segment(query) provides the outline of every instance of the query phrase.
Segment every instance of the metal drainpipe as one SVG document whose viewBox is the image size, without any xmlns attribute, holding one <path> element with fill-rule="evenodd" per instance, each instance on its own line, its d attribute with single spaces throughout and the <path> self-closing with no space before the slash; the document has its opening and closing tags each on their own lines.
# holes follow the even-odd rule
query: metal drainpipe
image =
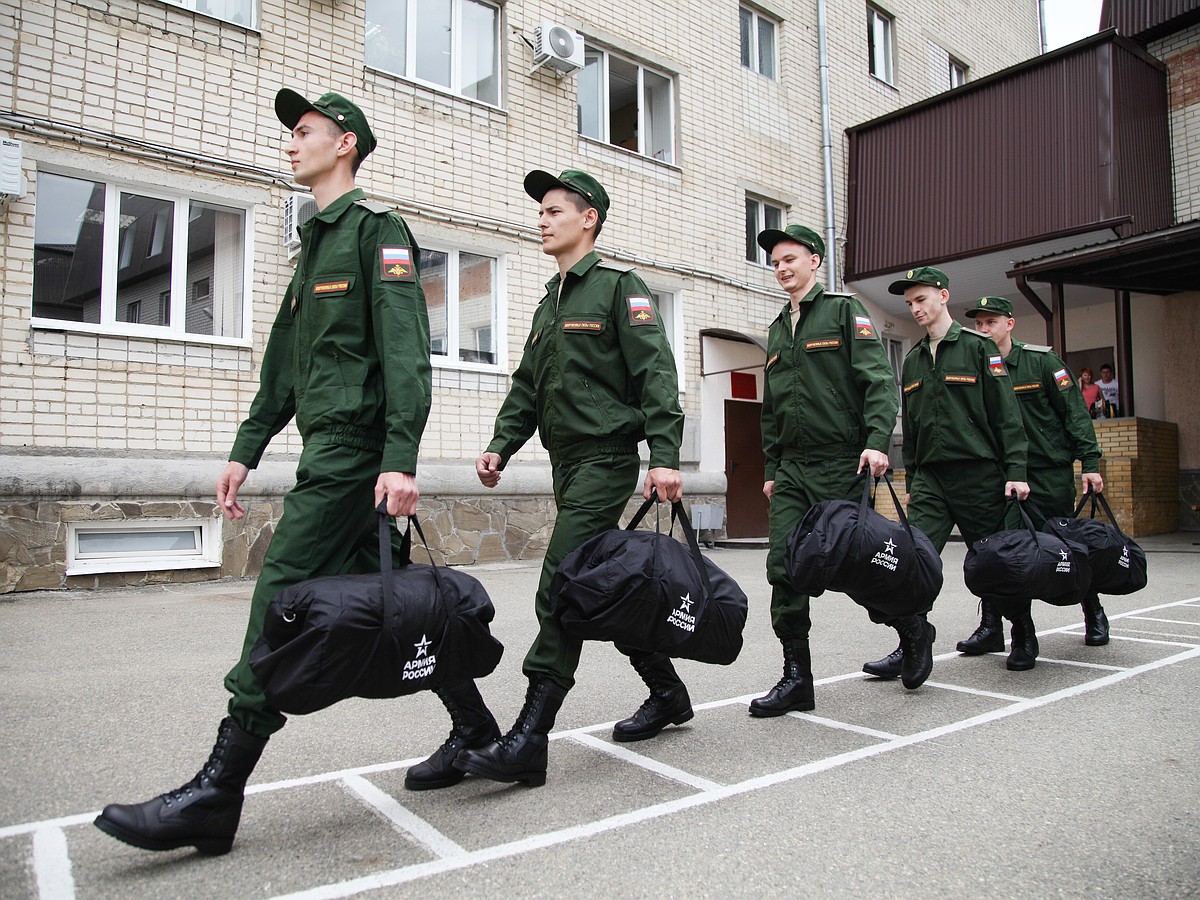
<svg viewBox="0 0 1200 900">
<path fill-rule="evenodd" d="M 819 75 L 822 128 L 822 149 L 824 172 L 826 235 L 825 243 L 827 255 L 823 262 L 827 265 L 829 287 L 836 292 L 839 284 L 837 255 L 831 125 L 828 72 L 829 68 L 826 35 L 826 15 L 825 0 L 817 0 Z"/>
</svg>

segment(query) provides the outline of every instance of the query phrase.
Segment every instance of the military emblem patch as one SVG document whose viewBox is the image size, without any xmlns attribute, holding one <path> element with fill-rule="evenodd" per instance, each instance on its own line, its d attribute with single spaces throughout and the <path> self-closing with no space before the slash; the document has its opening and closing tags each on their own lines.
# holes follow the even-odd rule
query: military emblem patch
<svg viewBox="0 0 1200 900">
<path fill-rule="evenodd" d="M 978 379 L 976 375 L 945 374 L 945 382 L 949 384 L 976 384 Z"/>
<path fill-rule="evenodd" d="M 1060 390 L 1065 390 L 1071 387 L 1073 383 L 1071 376 L 1066 368 L 1058 369 L 1054 374 L 1055 382 Z"/>
<path fill-rule="evenodd" d="M 379 251 L 380 255 L 380 276 L 381 280 L 406 281 L 415 281 L 415 274 L 411 254 L 411 249 L 407 247 L 381 247 Z"/>
<path fill-rule="evenodd" d="M 867 339 L 876 337 L 876 333 L 872 322 L 869 317 L 856 315 L 854 330 L 856 339 Z"/>
<path fill-rule="evenodd" d="M 997 377 L 1007 375 L 1002 355 L 993 355 L 989 357 L 989 370 L 992 375 Z"/>
<path fill-rule="evenodd" d="M 648 297 L 632 296 L 626 298 L 629 308 L 630 322 L 634 325 L 646 325 L 653 324 L 656 320 L 655 311 L 653 305 Z"/>
</svg>

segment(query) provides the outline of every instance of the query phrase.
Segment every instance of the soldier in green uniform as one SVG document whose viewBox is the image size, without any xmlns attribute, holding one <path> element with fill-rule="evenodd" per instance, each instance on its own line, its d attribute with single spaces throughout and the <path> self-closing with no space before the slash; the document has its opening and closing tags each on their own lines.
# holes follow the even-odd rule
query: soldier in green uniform
<svg viewBox="0 0 1200 900">
<path fill-rule="evenodd" d="M 475 463 L 482 484 L 495 488 L 508 461 L 537 430 L 551 460 L 557 517 L 544 561 L 535 603 L 540 630 L 522 665 L 529 682 L 524 706 L 509 733 L 480 750 L 463 750 L 455 764 L 464 771 L 494 780 L 540 786 L 546 779 L 548 733 L 573 682 L 583 643 L 567 636 L 549 609 L 549 586 L 562 558 L 586 540 L 615 526 L 636 486 L 640 463 L 636 445 L 646 438 L 651 456 L 642 496 L 675 502 L 682 497 L 679 457 L 683 423 L 674 358 L 648 289 L 633 271 L 601 261 L 593 246 L 610 208 L 608 195 L 597 179 L 579 170 L 565 170 L 558 177 L 536 169 L 523 180 L 526 192 L 540 204 L 539 226 L 543 252 L 554 257 L 560 270 L 546 285 L 508 395 L 497 417 L 494 438 Z M 693 718 L 689 695 L 666 655 L 625 651 L 651 691 L 641 708 L 613 728 L 614 741 L 635 741 L 652 737 L 667 726 Z"/>
<path fill-rule="evenodd" d="M 1012 302 L 1003 297 L 982 297 L 966 315 L 974 319 L 977 330 L 990 336 L 999 348 L 1017 396 L 1029 444 L 1028 479 L 1034 504 L 1043 515 L 1071 517 L 1076 499 L 1072 461 L 1080 460 L 1082 491 L 1103 492 L 1103 480 L 1097 468 L 1102 453 L 1081 390 L 1063 360 L 1048 346 L 1021 343 L 1011 337 L 1015 324 Z M 1083 602 L 1086 645 L 1099 646 L 1109 643 L 1108 620 L 1096 592 L 1090 593 Z M 972 644 L 966 652 L 989 652 L 1003 649 L 1003 635 L 995 612 L 985 607 L 977 633 L 961 644 Z"/>
<path fill-rule="evenodd" d="M 1029 495 L 1026 472 L 1028 445 L 1010 378 L 998 348 L 990 338 L 954 322 L 948 310 L 949 278 L 935 267 L 917 267 L 889 286 L 890 293 L 902 294 L 913 317 L 928 333 L 907 353 L 902 370 L 903 455 L 908 485 L 906 502 L 910 524 L 926 533 L 940 553 L 955 524 L 968 544 L 1005 528 L 1007 496 L 1015 492 L 1021 500 Z M 1036 652 L 1033 625 L 1027 611 L 1013 614 L 1013 649 L 1006 666 L 1015 670 L 1032 668 Z M 864 672 L 884 678 L 895 677 L 902 667 L 902 646 L 885 658 L 864 664 Z M 995 608 L 993 599 L 983 598 L 984 605 Z"/>
<path fill-rule="evenodd" d="M 885 473 L 889 463 L 887 454 L 898 405 L 894 374 L 865 306 L 853 296 L 828 292 L 815 279 L 826 249 L 817 231 L 792 224 L 783 230 L 769 229 L 758 234 L 758 244 L 770 254 L 777 281 L 789 295 L 789 301 L 769 328 L 761 420 L 765 465 L 764 493 L 770 501 L 770 538 L 766 572 L 772 588 L 771 611 L 773 628 L 783 647 L 783 677 L 767 694 L 750 701 L 750 715 L 766 718 L 815 707 L 809 638 L 811 625 L 809 597 L 793 589 L 784 565 L 787 537 L 813 505 L 823 500 L 856 499 L 859 492 L 850 487 L 864 468 L 877 477 Z M 928 611 L 920 608 L 899 619 L 868 607 L 872 620 L 896 627 L 906 648 L 904 685 L 914 689 L 926 680 L 932 668 L 932 627 L 917 614 Z"/>
<path fill-rule="evenodd" d="M 247 660 L 261 632 L 269 601 L 281 589 L 314 576 L 379 571 L 377 537 L 365 527 L 374 506 L 385 498 L 390 515 L 413 515 L 419 498 L 415 475 L 419 444 L 431 405 L 430 337 L 425 300 L 417 272 L 419 249 L 402 218 L 385 205 L 369 201 L 355 185 L 355 172 L 377 142 L 359 106 L 332 92 L 312 102 L 286 88 L 275 97 L 275 113 L 292 134 L 285 148 L 296 182 L 309 187 L 321 211 L 300 228 L 301 256 L 275 319 L 262 359 L 259 389 L 216 486 L 217 504 L 230 521 L 245 516 L 237 493 L 273 438 L 294 417 L 303 442 L 294 488 L 288 493 L 255 588 L 241 658 L 224 679 L 231 698 L 211 756 L 195 777 L 184 786 L 137 805 L 108 805 L 95 821 L 101 830 L 134 846 L 156 851 L 192 846 L 209 855 L 230 850 L 240 818 L 245 784 L 271 735 L 285 724 L 285 717 L 269 703 Z M 479 744 L 499 732 L 472 683 L 444 692 L 456 729 L 449 744 L 461 743 L 464 734 Z M 449 764 L 459 748 L 414 774 L 429 787 L 462 778 Z"/>
</svg>

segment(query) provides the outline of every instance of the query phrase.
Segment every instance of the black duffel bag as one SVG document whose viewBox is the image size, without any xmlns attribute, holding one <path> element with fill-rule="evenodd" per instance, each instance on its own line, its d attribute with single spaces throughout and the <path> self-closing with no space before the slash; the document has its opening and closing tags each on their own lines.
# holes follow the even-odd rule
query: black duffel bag
<svg viewBox="0 0 1200 900">
<path fill-rule="evenodd" d="M 1086 548 L 1092 575 L 1091 590 L 1097 593 L 1120 595 L 1135 593 L 1145 587 L 1148 579 L 1146 555 L 1142 548 L 1121 531 L 1109 505 L 1103 494 L 1089 491 L 1081 497 L 1072 518 L 1051 517 L 1046 520 L 1041 530 L 1082 545 Z M 1090 518 L 1078 518 L 1089 497 L 1091 501 Z M 1095 519 L 1098 503 L 1112 524 Z"/>
<path fill-rule="evenodd" d="M 832 500 L 815 503 L 788 537 L 784 565 L 796 591 L 817 598 L 827 589 L 844 593 L 860 604 L 879 612 L 885 621 L 929 611 L 943 585 L 943 570 L 940 556 L 928 537 L 910 524 L 888 475 L 883 476 L 898 511 L 899 522 L 892 521 L 868 506 L 871 481 L 864 470 L 851 486 L 863 481 L 861 501 Z"/>
<path fill-rule="evenodd" d="M 386 515 L 386 499 L 377 510 L 381 567 L 379 574 L 329 576 L 303 581 L 280 591 L 270 602 L 261 636 L 251 650 L 250 664 L 272 706 L 285 713 L 304 715 L 350 697 L 391 698 L 486 676 L 496 668 L 504 646 L 489 633 L 495 609 L 483 585 L 469 574 L 439 566 L 411 564 L 411 530 L 415 527 L 423 543 L 425 539 L 415 518 L 410 516 L 400 555 L 401 568 L 393 570 L 390 517 Z"/>
<path fill-rule="evenodd" d="M 700 553 L 695 533 L 681 502 L 672 505 L 672 526 L 677 517 L 687 540 L 686 546 L 665 533 L 634 530 L 657 499 L 652 494 L 625 529 L 611 529 L 593 537 L 568 554 L 555 572 L 550 589 L 551 612 L 560 617 L 564 632 L 576 639 L 613 642 L 625 648 L 726 665 L 734 662 L 740 652 L 748 608 L 747 596 L 732 578 Z"/>
<path fill-rule="evenodd" d="M 1024 524 L 1022 528 L 1002 531 L 976 541 L 968 550 L 964 562 L 964 575 L 967 588 L 976 595 L 1001 601 L 1022 602 L 1037 599 L 1054 605 L 1069 606 L 1081 604 L 1091 585 L 1091 573 L 1086 546 L 1054 534 L 1036 531 L 1021 501 L 1013 494 L 1007 502 L 1015 505 Z M 1040 517 L 1040 513 L 1032 501 L 1027 501 Z"/>
</svg>

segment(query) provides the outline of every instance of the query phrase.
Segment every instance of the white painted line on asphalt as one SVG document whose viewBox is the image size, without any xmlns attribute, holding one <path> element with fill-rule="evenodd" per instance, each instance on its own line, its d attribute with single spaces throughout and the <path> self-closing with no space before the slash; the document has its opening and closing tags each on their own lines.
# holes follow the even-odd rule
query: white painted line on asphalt
<svg viewBox="0 0 1200 900">
<path fill-rule="evenodd" d="M 1029 698 L 983 690 L 964 686 L 931 681 L 926 681 L 925 686 L 977 696 L 1011 702 L 1020 702 Z"/>
<path fill-rule="evenodd" d="M 739 783 L 687 796 L 603 819 L 533 836 L 467 853 L 462 856 L 407 866 L 346 881 L 279 896 L 274 900 L 330 900 L 413 882 L 422 878 L 514 856 L 594 836 L 765 788 L 792 781 L 898 749 L 923 743 L 1093 691 L 1159 668 L 1200 657 L 1200 646 L 1171 656 L 1035 698 L 1031 698 L 976 716 L 884 743 L 873 745 Z"/>
<path fill-rule="evenodd" d="M 1167 645 L 1184 646 L 1200 646 L 1195 640 L 1191 641 L 1181 640 L 1188 636 L 1171 632 L 1166 632 L 1133 628 L 1123 627 L 1120 635 L 1110 633 L 1110 639 L 1114 638 L 1128 640 L 1137 640 L 1139 639 L 1129 637 L 1125 632 L 1135 634 L 1154 635 L 1162 637 L 1181 639 L 1174 641 L 1146 641 L 1152 643 L 1159 643 Z"/>
<path fill-rule="evenodd" d="M 0 827 L 0 840 L 8 838 L 37 832 L 44 829 L 65 828 L 92 822 L 101 811 L 97 811 L 35 822 Z"/>
<path fill-rule="evenodd" d="M 352 775 L 341 779 L 341 784 L 420 845 L 440 858 L 459 856 L 466 852 L 464 848 L 403 806 L 394 798 L 364 778 Z"/>
<path fill-rule="evenodd" d="M 791 717 L 815 723 L 822 726 L 844 730 L 855 733 L 888 741 L 898 739 L 899 735 L 826 718 L 806 712 L 793 711 L 786 714 Z"/>
<path fill-rule="evenodd" d="M 1040 663 L 1044 662 L 1059 665 L 1079 667 L 1107 671 L 1125 671 L 1129 667 L 1104 664 L 1061 659 L 1040 656 L 1036 659 Z"/>
<path fill-rule="evenodd" d="M 72 900 L 75 896 L 75 886 L 66 838 L 62 829 L 55 827 L 43 827 L 34 832 L 32 840 L 32 855 L 39 900 Z"/>
<path fill-rule="evenodd" d="M 604 741 L 589 734 L 574 734 L 571 739 L 575 742 L 595 749 L 681 784 L 703 791 L 708 791 L 723 787 L 718 783 L 666 764 L 630 750 L 622 746 Z"/>
<path fill-rule="evenodd" d="M 1177 620 L 1144 616 L 1130 616 L 1128 617 L 1142 621 L 1149 621 L 1170 624 L 1174 624 L 1195 627 L 1200 627 L 1200 621 Z"/>
</svg>

